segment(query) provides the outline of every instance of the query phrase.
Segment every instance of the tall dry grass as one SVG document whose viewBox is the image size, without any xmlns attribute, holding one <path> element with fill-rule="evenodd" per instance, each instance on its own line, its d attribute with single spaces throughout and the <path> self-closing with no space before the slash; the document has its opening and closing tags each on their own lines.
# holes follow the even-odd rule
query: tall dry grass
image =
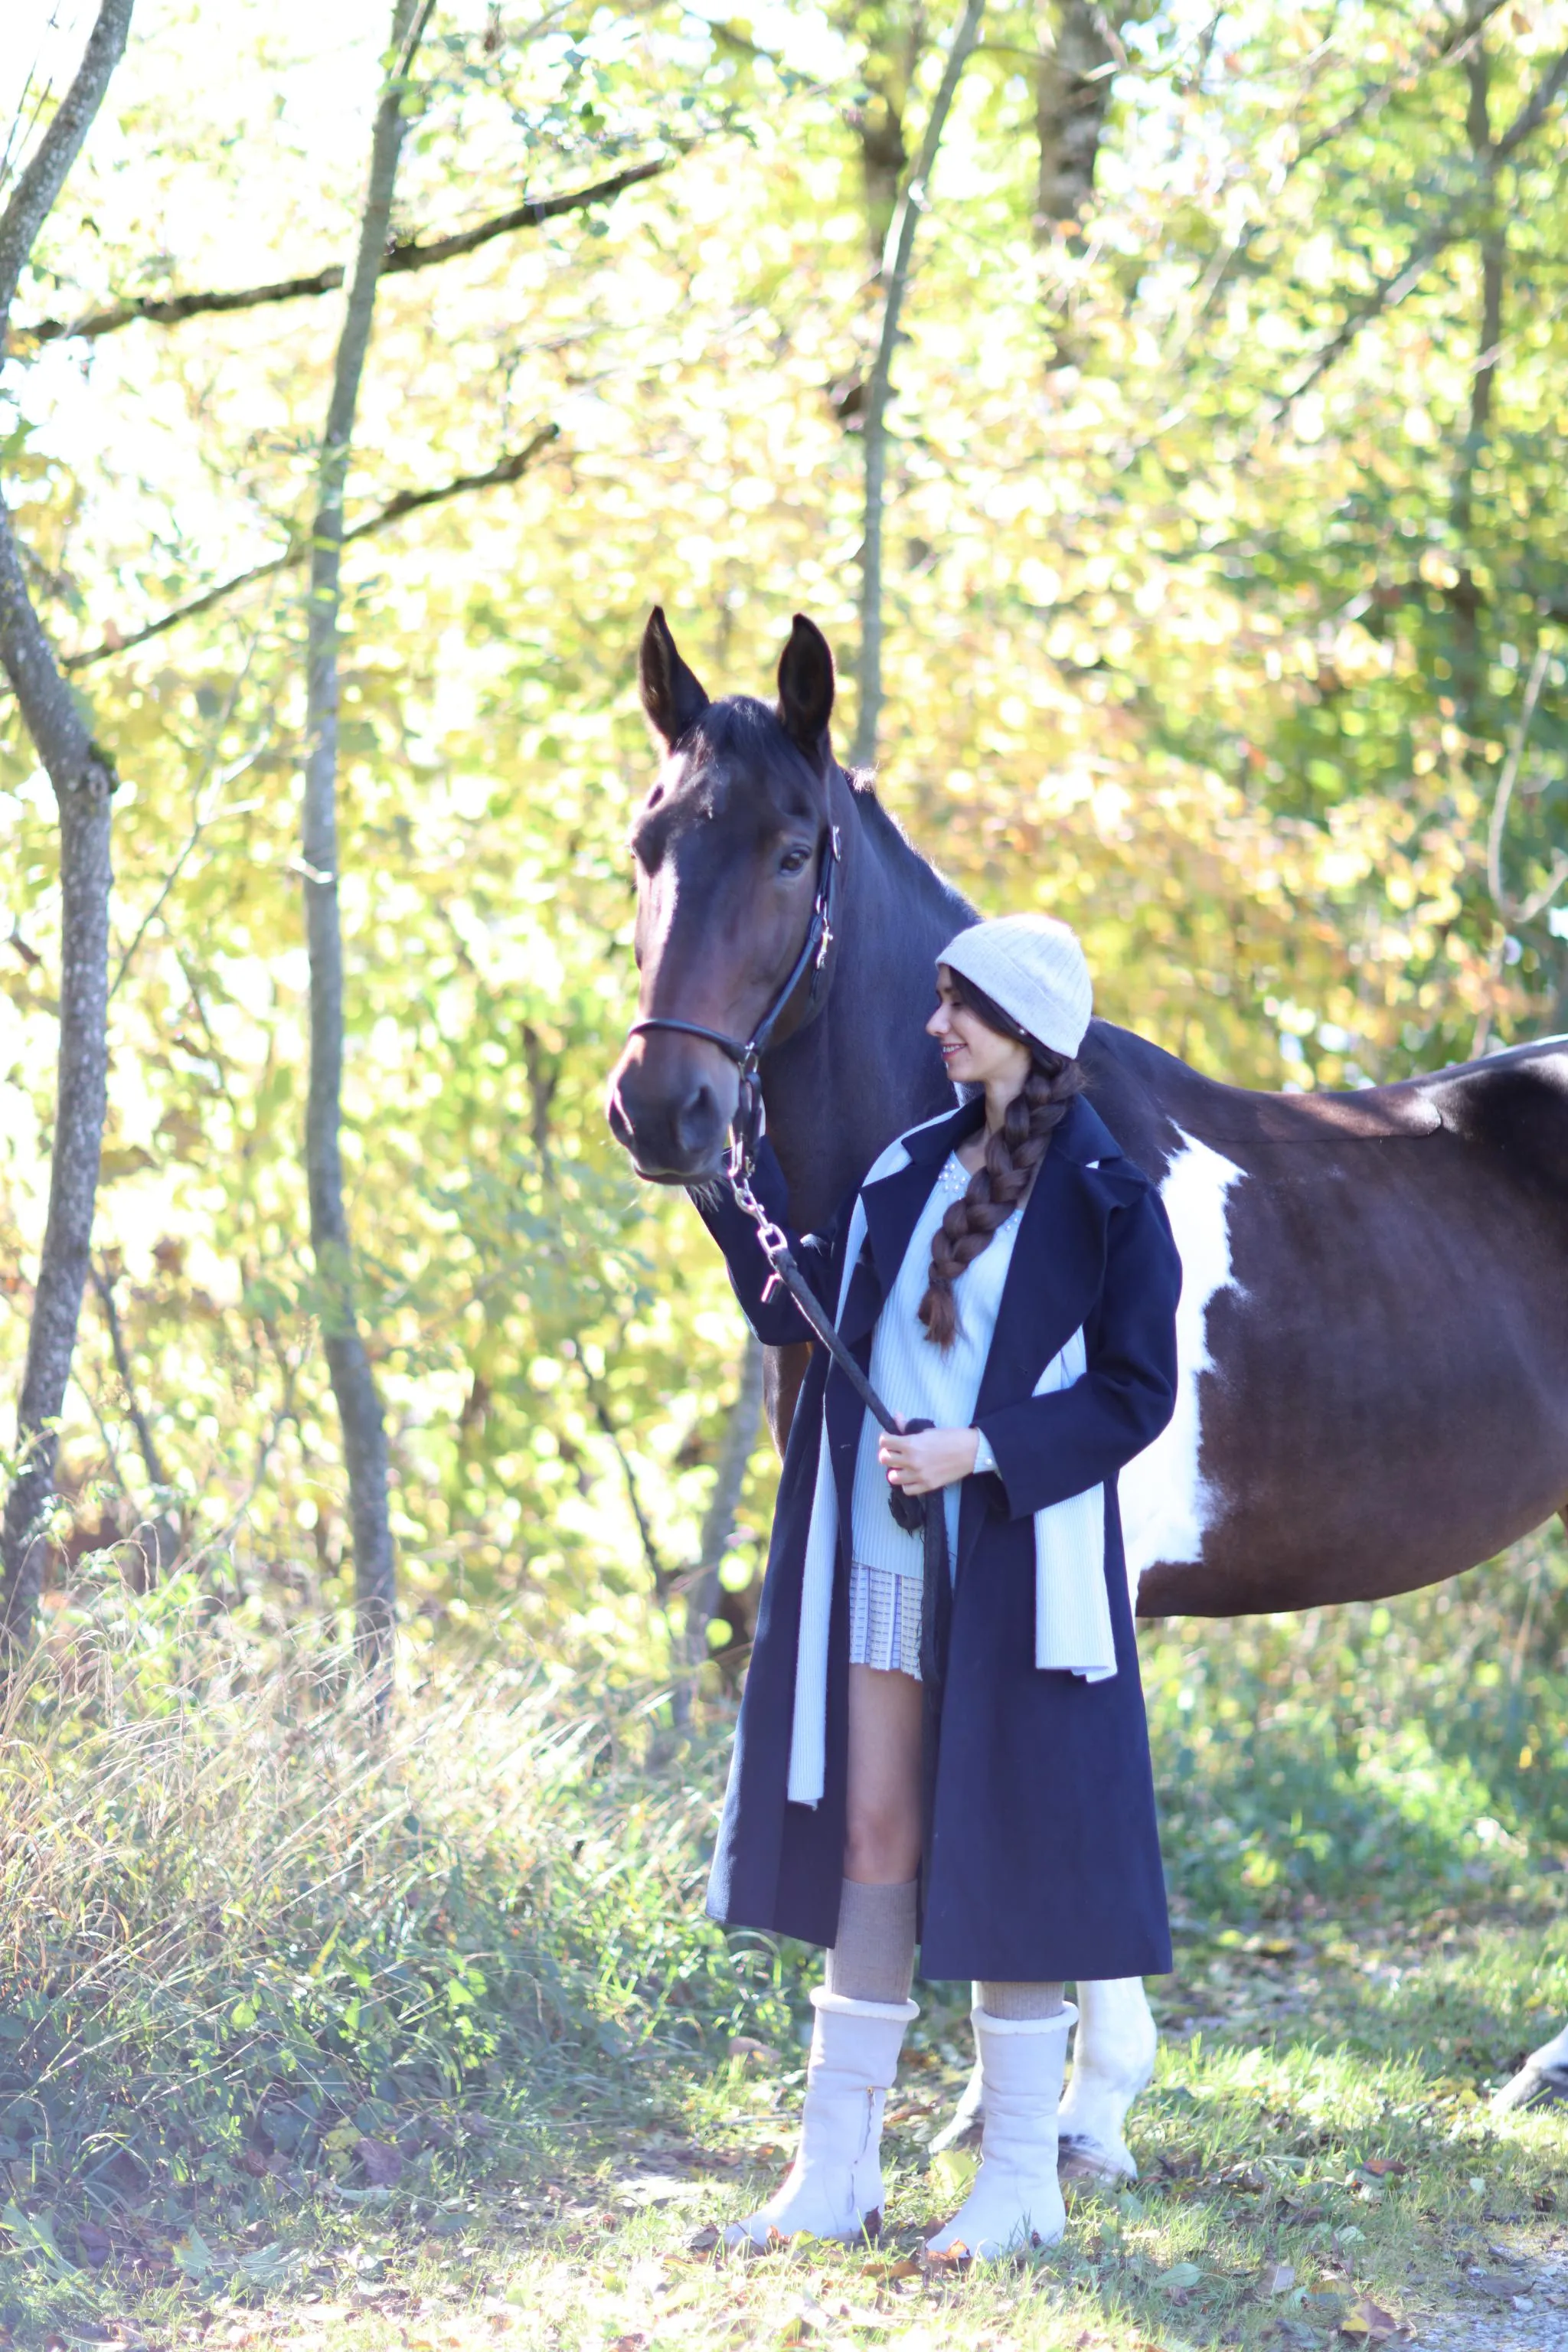
<svg viewBox="0 0 1568 2352">
<path fill-rule="evenodd" d="M 363 1711 L 339 1630 L 268 1622 L 263 1612 L 216 1612 L 187 1578 L 138 1598 L 108 1574 L 53 1612 L 46 1643 L 6 1696 L 0 1721 L 0 2146 L 14 2188 L 110 2204 L 185 2190 L 221 2191 L 262 2160 L 300 2168 L 355 2133 L 420 2136 L 433 2118 L 475 2105 L 563 2123 L 620 2076 L 627 2096 L 666 2060 L 760 2016 L 778 1996 L 779 1963 L 769 1947 L 735 1949 L 700 1915 L 697 1874 L 711 1813 L 711 1770 L 644 1770 L 637 1717 L 608 1717 L 544 1674 L 453 1664 L 424 1674 L 381 1727 Z"/>
</svg>

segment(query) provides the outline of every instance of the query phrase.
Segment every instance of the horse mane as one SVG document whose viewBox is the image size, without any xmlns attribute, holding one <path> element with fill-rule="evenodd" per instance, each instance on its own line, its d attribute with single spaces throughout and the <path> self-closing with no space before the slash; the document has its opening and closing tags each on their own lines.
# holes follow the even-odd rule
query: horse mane
<svg viewBox="0 0 1568 2352">
<path fill-rule="evenodd" d="M 885 807 L 877 790 L 875 770 L 845 768 L 842 772 L 856 799 L 857 812 L 869 835 L 899 862 L 907 861 L 919 873 L 921 888 L 933 893 L 941 899 L 944 913 L 971 922 L 978 918 L 961 890 L 913 841 L 902 823 Z"/>
</svg>

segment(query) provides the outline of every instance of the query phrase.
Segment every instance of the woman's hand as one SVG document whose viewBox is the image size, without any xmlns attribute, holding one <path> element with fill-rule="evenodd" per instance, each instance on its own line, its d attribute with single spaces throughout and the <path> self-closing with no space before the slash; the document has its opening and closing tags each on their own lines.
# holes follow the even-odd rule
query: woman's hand
<svg viewBox="0 0 1568 2352">
<path fill-rule="evenodd" d="M 972 1428 L 933 1428 L 911 1435 L 882 1433 L 879 1446 L 879 1460 L 885 1468 L 889 1484 L 917 1496 L 957 1482 L 973 1472 L 978 1445 L 978 1431 Z"/>
</svg>

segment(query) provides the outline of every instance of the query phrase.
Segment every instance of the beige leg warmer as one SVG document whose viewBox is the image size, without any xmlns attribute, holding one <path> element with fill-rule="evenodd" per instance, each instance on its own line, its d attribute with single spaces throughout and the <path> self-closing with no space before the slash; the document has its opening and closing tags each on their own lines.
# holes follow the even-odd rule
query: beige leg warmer
<svg viewBox="0 0 1568 2352">
<path fill-rule="evenodd" d="M 836 1996 L 858 2001 L 900 2004 L 910 1998 L 915 1949 L 916 1882 L 880 1886 L 846 1880 L 842 1884 L 837 1938 L 827 1957 L 826 1990 Z"/>
</svg>

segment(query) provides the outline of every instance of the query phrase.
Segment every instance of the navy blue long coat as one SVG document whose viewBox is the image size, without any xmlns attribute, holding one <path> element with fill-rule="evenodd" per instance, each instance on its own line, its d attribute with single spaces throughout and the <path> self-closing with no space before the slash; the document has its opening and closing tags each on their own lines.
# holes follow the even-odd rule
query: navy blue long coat
<svg viewBox="0 0 1568 2352">
<path fill-rule="evenodd" d="M 1166 1971 L 1172 1960 L 1147 1738 L 1117 1501 L 1116 1474 L 1165 1426 L 1174 1405 L 1180 1263 L 1158 1195 L 1081 1097 L 1058 1125 L 1024 1210 L 973 1418 L 992 1445 L 998 1471 L 963 1481 L 928 1885 L 921 1885 L 921 1974 L 933 1979 L 1104 1979 Z M 846 1825 L 848 1643 L 847 1550 L 852 1485 L 865 1407 L 818 1346 L 794 1414 L 708 1899 L 712 1916 L 830 1947 L 837 1936 Z M 1106 1492 L 1105 1567 L 1119 1672 L 1099 1684 L 1035 1666 L 1035 1512 L 1102 1483 Z M 825 1410 L 838 1498 L 839 1547 L 830 1624 L 825 1792 L 815 1808 L 786 1800 L 803 1568 Z M 839 1328 L 865 1370 L 882 1299 L 896 1279 L 916 1220 L 950 1151 L 982 1123 L 979 1100 L 903 1139 L 910 1164 L 863 1190 L 868 1233 Z M 811 1336 L 785 1291 L 763 1302 L 768 1270 L 751 1223 L 726 1191 L 699 1206 L 725 1255 L 742 1308 L 764 1344 L 785 1345 Z M 831 1313 L 838 1297 L 847 1213 L 826 1242 L 791 1235 L 802 1270 Z M 1081 1325 L 1087 1374 L 1066 1391 L 1034 1396 L 1039 1374 Z M 754 1185 L 771 1213 L 787 1229 L 787 1192 L 776 1160 L 764 1144 Z"/>
</svg>

